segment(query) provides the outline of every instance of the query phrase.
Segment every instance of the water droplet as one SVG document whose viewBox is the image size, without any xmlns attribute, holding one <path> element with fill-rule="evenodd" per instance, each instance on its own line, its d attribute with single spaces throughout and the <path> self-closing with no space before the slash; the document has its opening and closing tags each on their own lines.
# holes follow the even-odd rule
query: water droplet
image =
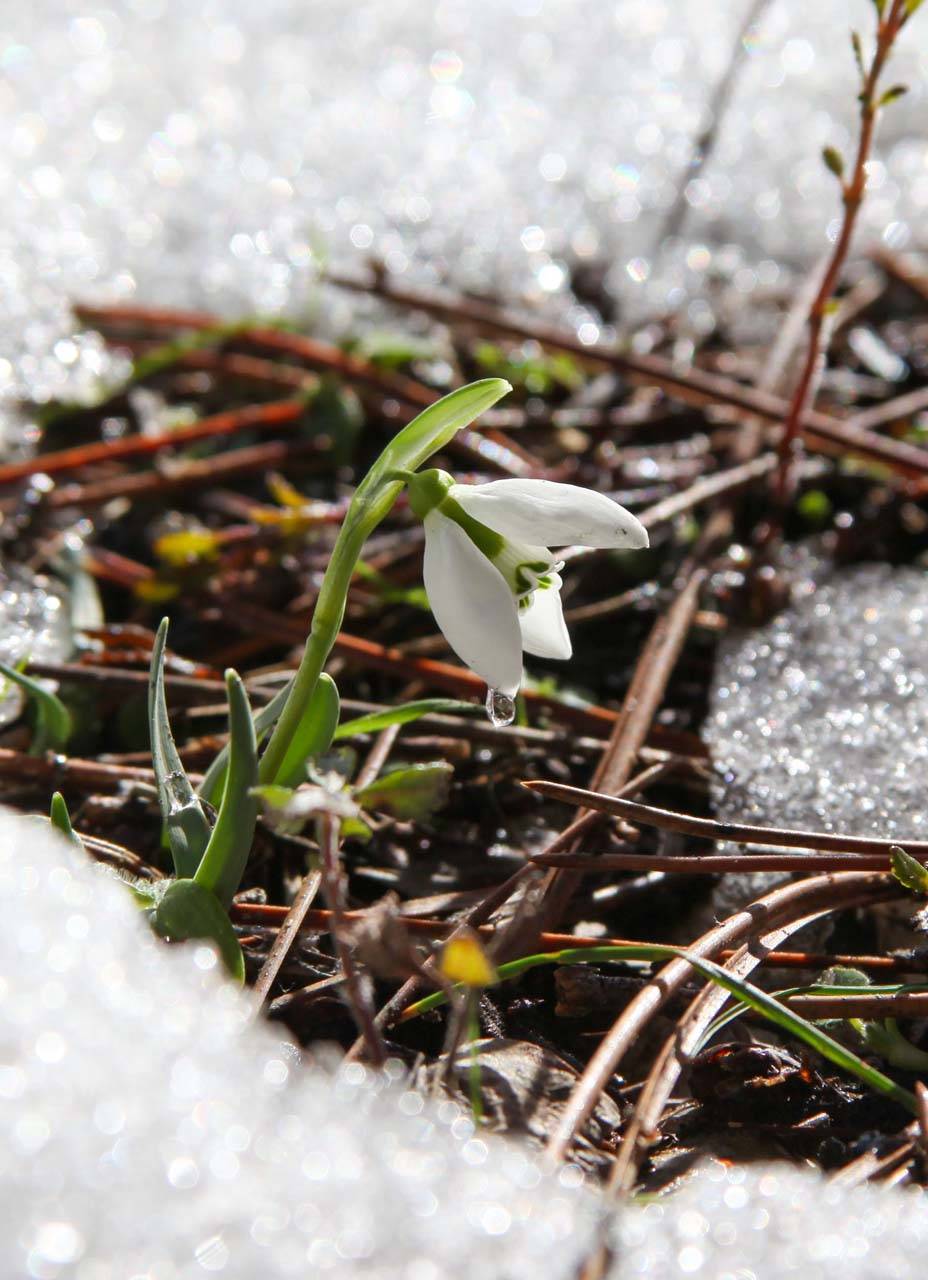
<svg viewBox="0 0 928 1280">
<path fill-rule="evenodd" d="M 486 709 L 489 720 L 496 727 L 504 727 L 510 725 L 515 720 L 515 702 L 512 697 L 496 689 L 488 688 L 486 700 Z"/>
<path fill-rule="evenodd" d="M 191 792 L 189 781 L 182 772 L 174 771 L 167 775 L 165 781 L 170 815 L 175 815 L 189 809 L 198 807 L 195 795 Z"/>
</svg>

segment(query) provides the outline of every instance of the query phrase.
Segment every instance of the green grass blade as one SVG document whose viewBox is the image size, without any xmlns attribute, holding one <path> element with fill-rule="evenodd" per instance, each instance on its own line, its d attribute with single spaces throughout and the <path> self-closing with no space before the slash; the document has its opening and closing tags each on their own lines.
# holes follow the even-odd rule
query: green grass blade
<svg viewBox="0 0 928 1280">
<path fill-rule="evenodd" d="M 378 732 L 393 725 L 404 725 L 429 714 L 470 714 L 483 709 L 475 704 L 453 699 L 432 698 L 414 701 L 361 716 L 338 725 L 334 735 L 336 741 L 349 737 Z"/>
<path fill-rule="evenodd" d="M 254 721 L 243 682 L 233 670 L 225 673 L 229 704 L 230 748 L 228 770 L 221 806 L 205 852 L 193 878 L 197 883 L 210 890 L 227 909 L 239 885 L 252 846 L 258 810 L 258 798 L 252 793 L 258 782 L 257 742 Z"/>
<path fill-rule="evenodd" d="M 167 710 L 164 682 L 164 653 L 169 622 L 166 617 L 160 624 L 152 651 L 149 681 L 148 705 L 150 735 L 153 765 L 165 828 L 177 877 L 193 877 L 209 842 L 210 826 L 197 796 L 187 777 L 172 737 Z"/>
<path fill-rule="evenodd" d="M 500 980 L 512 979 L 539 965 L 592 963 L 622 960 L 661 960 L 679 958 L 686 961 L 703 976 L 720 986 L 756 1012 L 803 1041 L 827 1060 L 858 1079 L 876 1092 L 891 1098 L 913 1114 L 918 1114 L 917 1102 L 913 1094 L 864 1061 L 817 1026 L 791 1011 L 765 992 L 745 981 L 735 977 L 713 962 L 693 955 L 683 949 L 660 945 L 628 944 L 596 948 L 570 949 L 558 952 L 537 954 L 501 965 L 498 970 Z M 445 1004 L 447 997 L 444 991 L 438 991 L 409 1007 L 404 1017 L 412 1017 Z"/>
<path fill-rule="evenodd" d="M 220 751 L 210 765 L 201 784 L 199 794 L 204 801 L 218 807 L 221 801 L 229 758 L 230 748 L 228 743 Z M 256 737 L 259 744 L 276 721 L 286 701 L 290 687 L 290 681 L 269 702 L 254 714 L 254 724 Z"/>
<path fill-rule="evenodd" d="M 84 849 L 82 841 L 73 828 L 66 802 L 62 794 L 57 791 L 52 796 L 49 819 L 53 827 L 78 848 Z"/>
<path fill-rule="evenodd" d="M 72 724 L 70 713 L 58 697 L 34 678 L 0 661 L 0 675 L 21 687 L 35 709 L 35 725 L 30 754 L 41 755 L 47 750 L 58 751 L 63 750 L 71 734 Z"/>
</svg>

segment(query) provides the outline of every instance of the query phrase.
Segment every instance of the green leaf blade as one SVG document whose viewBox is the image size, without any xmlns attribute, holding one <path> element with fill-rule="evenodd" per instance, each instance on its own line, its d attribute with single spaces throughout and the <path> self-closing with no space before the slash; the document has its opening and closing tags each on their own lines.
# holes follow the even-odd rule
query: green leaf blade
<svg viewBox="0 0 928 1280">
<path fill-rule="evenodd" d="M 446 802 L 453 769 L 445 760 L 400 768 L 382 776 L 355 793 L 355 799 L 365 808 L 387 813 L 402 821 L 426 821 Z"/>
<path fill-rule="evenodd" d="M 61 792 L 56 791 L 52 796 L 49 819 L 53 827 L 71 843 L 77 847 L 83 849 L 83 843 L 73 828 L 66 802 Z"/>
<path fill-rule="evenodd" d="M 923 864 L 900 847 L 893 847 L 891 851 L 891 864 L 893 876 L 905 887 L 917 893 L 928 895 L 928 869 Z"/>
<path fill-rule="evenodd" d="M 453 699 L 434 698 L 413 701 L 380 711 L 373 712 L 339 724 L 334 735 L 335 742 L 350 737 L 379 732 L 394 725 L 405 725 L 431 714 L 472 714 L 483 709 L 475 704 Z"/>
<path fill-rule="evenodd" d="M 512 389 L 506 380 L 499 378 L 486 378 L 457 389 L 427 408 L 403 429 L 386 448 L 371 473 L 372 478 L 377 471 L 381 474 L 391 470 L 416 470 L 430 457 L 446 445 L 459 430 L 469 425 Z"/>
<path fill-rule="evenodd" d="M 0 660 L 0 675 L 20 687 L 34 706 L 36 715 L 35 730 L 30 750 L 31 755 L 42 755 L 46 750 L 59 751 L 65 748 L 72 732 L 72 718 L 62 701 L 39 681 Z"/>
<path fill-rule="evenodd" d="M 166 617 L 160 624 L 152 650 L 148 697 L 149 724 L 153 765 L 165 829 L 177 876 L 183 878 L 193 877 L 209 842 L 210 828 L 206 815 L 184 769 L 170 730 L 164 683 L 164 656 L 169 622 Z"/>
<path fill-rule="evenodd" d="M 229 670 L 225 675 L 229 704 L 230 748 L 228 769 L 222 802 L 204 854 L 193 877 L 195 882 L 210 890 L 224 907 L 228 908 L 240 884 L 253 842 L 258 810 L 258 800 L 254 792 L 258 779 L 257 741 L 254 720 L 243 683 L 236 672 Z"/>
</svg>

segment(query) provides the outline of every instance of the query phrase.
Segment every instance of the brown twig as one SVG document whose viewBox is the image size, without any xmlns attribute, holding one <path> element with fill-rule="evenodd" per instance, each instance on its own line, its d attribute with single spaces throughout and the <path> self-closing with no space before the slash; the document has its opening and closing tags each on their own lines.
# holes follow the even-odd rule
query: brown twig
<svg viewBox="0 0 928 1280">
<path fill-rule="evenodd" d="M 331 934 L 344 979 L 346 998 L 370 1059 L 375 1066 L 382 1066 L 386 1059 L 386 1051 L 379 1028 L 373 1016 L 367 995 L 363 989 L 350 944 L 346 936 L 343 909 L 342 871 L 339 860 L 339 820 L 325 813 L 319 820 L 318 825 L 322 883 L 332 916 Z"/>
<path fill-rule="evenodd" d="M 641 653 L 608 744 L 593 778 L 593 786 L 616 794 L 627 785 L 639 753 L 647 738 L 696 611 L 700 592 L 709 572 L 703 567 L 696 567 L 667 611 L 658 619 Z M 545 892 L 547 901 L 544 923 L 547 928 L 560 919 L 581 877 L 577 872 L 552 870 L 549 874 Z M 574 841 L 560 848 L 575 848 Z M 546 852 L 560 851 L 552 846 Z"/>
<path fill-rule="evenodd" d="M 669 397 L 694 407 L 726 407 L 772 423 L 782 423 L 790 410 L 787 400 L 768 391 L 748 387 L 729 378 L 694 368 L 682 371 L 662 356 L 636 354 L 601 343 L 586 345 L 569 333 L 535 321 L 529 322 L 487 304 L 398 285 L 382 274 L 362 279 L 332 274 L 328 282 L 343 288 L 375 294 L 400 305 L 439 316 L 446 320 L 506 334 L 521 340 L 530 339 L 552 349 L 565 351 L 584 363 L 623 371 L 632 381 L 661 388 Z M 922 478 L 928 475 L 928 454 L 915 446 L 854 428 L 850 423 L 821 412 L 807 409 L 801 417 L 800 428 L 809 448 L 833 450 L 836 446 L 842 453 L 879 461 L 902 476 Z"/>
<path fill-rule="evenodd" d="M 164 448 L 176 448 L 206 439 L 218 439 L 243 431 L 278 429 L 296 426 L 306 411 L 305 401 L 288 399 L 215 414 L 190 425 L 151 435 L 138 434 L 113 440 L 77 446 L 0 466 L 0 485 L 13 483 L 36 473 L 56 475 L 101 462 L 109 462 L 150 455 Z"/>
<path fill-rule="evenodd" d="M 299 889 L 277 933 L 275 940 L 259 973 L 253 987 L 256 1012 L 261 1008 L 268 996 L 290 949 L 298 935 L 321 885 L 322 877 L 320 870 L 311 870 L 305 874 Z M 337 933 L 333 923 L 333 936 Z"/>
<path fill-rule="evenodd" d="M 884 976 L 893 975 L 925 976 L 926 961 L 916 956 L 894 955 L 879 956 L 806 952 L 802 951 L 774 951 L 764 959 L 772 967 L 819 971 L 834 965 L 852 967 Z M 244 926 L 278 927 L 287 918 L 288 908 L 268 904 L 234 903 L 231 910 L 233 921 Z M 629 939 L 588 936 L 544 931 L 537 937 L 541 950 L 555 951 L 569 948 L 595 948 L 628 944 Z M 458 927 L 454 921 L 426 918 L 410 914 L 408 902 L 399 911 L 399 917 L 410 934 L 437 940 L 445 939 Z M 300 931 L 329 932 L 332 924 L 332 912 L 326 909 L 312 908 L 307 912 Z M 370 917 L 370 909 L 343 910 L 340 917 L 347 923 L 362 922 Z M 478 925 L 477 932 L 490 939 L 496 932 L 495 925 Z M 725 948 L 718 954 L 721 960 L 729 959 L 734 952 Z M 476 895 L 481 904 L 487 895 L 485 890 Z"/>
<path fill-rule="evenodd" d="M 744 843 L 870 854 L 878 853 L 887 854 L 895 847 L 901 845 L 914 856 L 928 856 L 928 841 L 890 840 L 867 837 L 762 827 L 724 822 L 682 814 L 627 800 L 548 781 L 526 781 L 521 784 L 528 789 L 582 808 L 598 810 L 631 822 L 708 839 Z M 546 856 L 542 852 L 535 860 L 543 861 Z"/>
<path fill-rule="evenodd" d="M 840 873 L 814 877 L 778 887 L 712 928 L 688 948 L 692 954 L 704 958 L 716 958 L 725 947 L 742 944 L 748 937 L 760 937 L 789 920 L 804 917 L 815 911 L 876 894 L 883 895 L 893 892 L 884 879 L 857 873 Z M 666 964 L 651 982 L 630 1002 L 602 1040 L 566 1105 L 548 1147 L 548 1157 L 558 1162 L 563 1159 L 575 1134 L 585 1121 L 625 1053 L 647 1022 L 692 975 L 691 965 L 681 957 Z"/>
<path fill-rule="evenodd" d="M 608 871 L 651 871 L 683 875 L 728 874 L 761 871 L 810 872 L 861 870 L 890 872 L 891 868 L 889 855 L 821 853 L 788 854 L 756 853 L 741 855 L 670 855 L 629 851 L 590 855 L 543 852 L 533 856 L 532 861 L 543 867 L 557 867 L 595 874 Z"/>
</svg>

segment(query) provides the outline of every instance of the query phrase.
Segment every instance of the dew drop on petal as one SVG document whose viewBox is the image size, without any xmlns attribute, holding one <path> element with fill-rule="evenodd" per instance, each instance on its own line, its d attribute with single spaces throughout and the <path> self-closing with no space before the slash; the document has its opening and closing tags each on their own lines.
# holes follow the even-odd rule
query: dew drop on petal
<svg viewBox="0 0 928 1280">
<path fill-rule="evenodd" d="M 489 720 L 496 727 L 504 727 L 512 724 L 515 718 L 515 699 L 497 689 L 488 688 L 486 700 L 486 709 Z"/>
</svg>

